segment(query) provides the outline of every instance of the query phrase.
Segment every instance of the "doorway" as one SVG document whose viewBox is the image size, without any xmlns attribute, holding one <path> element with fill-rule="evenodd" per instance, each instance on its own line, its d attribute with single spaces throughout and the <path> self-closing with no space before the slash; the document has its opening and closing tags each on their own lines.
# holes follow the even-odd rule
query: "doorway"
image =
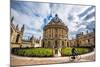
<svg viewBox="0 0 100 67">
<path fill-rule="evenodd" d="M 61 56 L 61 54 L 59 48 L 59 44 L 57 40 L 56 39 L 54 48 L 55 56 Z"/>
</svg>

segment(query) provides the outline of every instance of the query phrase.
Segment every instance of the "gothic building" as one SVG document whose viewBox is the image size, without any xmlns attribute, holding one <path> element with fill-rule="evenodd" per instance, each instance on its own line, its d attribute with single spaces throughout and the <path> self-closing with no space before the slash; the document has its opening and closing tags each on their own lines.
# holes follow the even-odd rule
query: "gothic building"
<svg viewBox="0 0 100 67">
<path fill-rule="evenodd" d="M 10 46 L 14 47 L 18 47 L 21 46 L 23 33 L 24 31 L 24 24 L 21 29 L 20 31 L 17 24 L 16 27 L 13 23 L 13 17 L 11 20 L 11 24 L 10 29 L 11 27 L 11 33 L 10 31 L 11 36 L 9 37 L 11 37 L 10 41 L 11 39 L 11 44 L 14 44 Z M 15 45 L 15 44 L 19 44 L 20 45 Z"/>
<path fill-rule="evenodd" d="M 36 39 L 32 36 L 29 40 L 25 40 L 23 39 L 23 35 L 25 28 L 24 24 L 21 28 L 20 30 L 17 24 L 16 27 L 13 22 L 13 18 L 14 19 L 12 16 L 11 20 L 11 22 L 10 29 L 11 27 L 10 32 L 10 36 L 11 34 L 10 38 L 11 46 L 12 48 L 17 47 L 35 47 L 37 45 L 34 45 L 39 43 L 36 43 L 40 41 Z"/>
</svg>

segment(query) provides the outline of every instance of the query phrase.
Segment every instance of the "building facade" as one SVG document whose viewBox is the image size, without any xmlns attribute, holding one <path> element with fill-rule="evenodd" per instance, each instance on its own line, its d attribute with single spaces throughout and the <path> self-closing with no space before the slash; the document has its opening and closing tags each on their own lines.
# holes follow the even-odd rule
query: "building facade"
<svg viewBox="0 0 100 67">
<path fill-rule="evenodd" d="M 75 39 L 68 40 L 67 46 L 68 44 L 69 46 L 67 47 L 95 47 L 95 32 L 92 32 L 84 34 L 83 33 L 82 31 L 81 33 L 77 34 Z"/>
<path fill-rule="evenodd" d="M 67 26 L 65 26 L 64 22 L 59 18 L 57 14 L 56 14 L 54 18 L 52 19 L 51 20 L 44 28 L 43 31 L 44 29 L 43 33 L 42 46 L 42 47 L 49 48 L 53 48 L 54 49 L 56 54 L 59 52 L 60 52 L 60 48 L 67 47 L 66 42 L 67 44 L 68 38 L 68 30 Z"/>
<path fill-rule="evenodd" d="M 24 24 L 21 29 L 20 31 L 17 24 L 16 27 L 11 21 L 11 27 L 10 25 L 11 30 L 10 35 L 11 33 L 10 39 L 11 37 L 10 41 L 11 43 L 11 47 L 20 47 L 22 44 L 22 40 L 24 29 Z"/>
<path fill-rule="evenodd" d="M 21 28 L 20 30 L 17 24 L 16 27 L 13 22 L 13 18 L 12 17 L 11 22 L 10 29 L 11 27 L 10 32 L 10 36 L 11 48 L 14 48 L 19 47 L 17 48 L 21 47 L 19 48 L 24 47 L 40 47 L 40 46 L 39 42 L 40 44 L 40 40 L 39 40 L 35 38 L 34 37 L 33 35 L 30 39 L 26 40 L 23 39 L 23 35 L 25 28 L 24 24 Z M 39 46 L 37 46 L 38 44 Z"/>
<path fill-rule="evenodd" d="M 70 47 L 92 47 L 93 46 L 94 48 L 95 44 L 95 31 L 85 34 L 83 34 L 83 32 L 80 33 L 76 35 L 76 38 L 74 39 L 69 40 L 68 37 L 68 27 L 66 26 L 65 25 L 63 21 L 59 18 L 57 14 L 56 14 L 54 18 L 52 19 L 51 20 L 48 24 L 44 27 L 43 32 L 42 47 L 47 48 L 53 48 L 54 49 L 54 53 L 57 54 L 61 51 L 61 48 Z"/>
<path fill-rule="evenodd" d="M 33 36 L 28 40 L 24 40 L 22 39 L 25 28 L 24 24 L 19 31 L 18 25 L 15 26 L 13 23 L 13 19 L 11 19 L 11 27 L 10 25 L 11 31 L 11 37 L 10 35 L 11 39 L 10 38 L 11 42 L 11 47 L 41 47 L 48 48 L 52 48 L 54 49 L 54 53 L 57 54 L 59 54 L 61 50 L 61 48 L 70 47 L 95 47 L 95 29 L 92 30 L 94 31 L 89 33 L 88 31 L 86 34 L 83 34 L 83 32 L 80 32 L 80 33 L 76 35 L 76 38 L 69 40 L 68 37 L 68 30 L 69 30 L 67 26 L 65 26 L 64 22 L 59 18 L 57 14 L 56 14 L 54 18 L 52 18 L 50 22 L 45 26 L 44 25 L 43 32 L 43 37 L 41 41 L 41 39 L 37 39 Z"/>
</svg>

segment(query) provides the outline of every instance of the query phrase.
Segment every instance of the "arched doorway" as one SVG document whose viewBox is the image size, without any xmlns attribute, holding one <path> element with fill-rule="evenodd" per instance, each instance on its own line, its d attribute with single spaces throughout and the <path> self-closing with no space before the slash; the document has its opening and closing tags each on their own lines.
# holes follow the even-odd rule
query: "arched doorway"
<svg viewBox="0 0 100 67">
<path fill-rule="evenodd" d="M 59 45 L 58 41 L 56 40 L 55 39 L 55 44 L 54 48 L 55 56 L 61 56 Z"/>
</svg>

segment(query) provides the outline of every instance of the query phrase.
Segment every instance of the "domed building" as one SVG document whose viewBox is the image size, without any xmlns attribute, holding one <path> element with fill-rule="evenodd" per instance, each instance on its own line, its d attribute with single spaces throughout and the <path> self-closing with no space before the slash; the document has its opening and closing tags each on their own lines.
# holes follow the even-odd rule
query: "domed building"
<svg viewBox="0 0 100 67">
<path fill-rule="evenodd" d="M 66 26 L 65 25 L 63 21 L 59 18 L 57 14 L 56 14 L 54 18 L 52 18 L 50 22 L 44 27 L 43 32 L 42 46 L 42 47 L 49 48 L 53 48 L 54 49 L 54 53 L 58 55 L 61 49 L 59 48 L 66 47 L 67 46 L 68 36 L 68 27 Z"/>
</svg>

